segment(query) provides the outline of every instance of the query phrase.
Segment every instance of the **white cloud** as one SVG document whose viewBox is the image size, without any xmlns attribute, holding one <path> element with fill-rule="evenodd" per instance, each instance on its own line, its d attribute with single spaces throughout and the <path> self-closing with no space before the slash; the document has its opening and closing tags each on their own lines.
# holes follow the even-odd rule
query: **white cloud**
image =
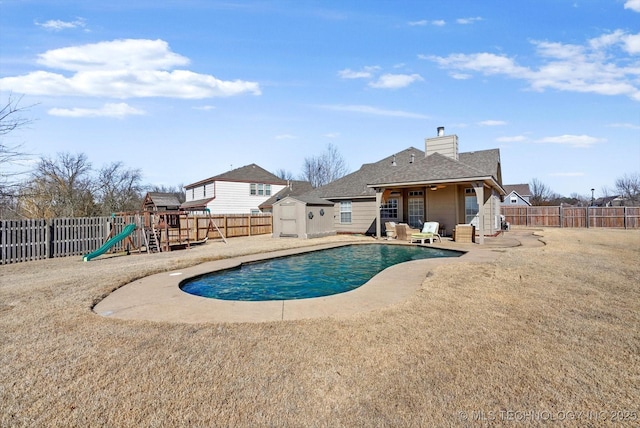
<svg viewBox="0 0 640 428">
<path fill-rule="evenodd" d="M 479 21 L 481 21 L 484 19 L 481 17 L 471 17 L 467 18 L 460 18 L 456 20 L 457 23 L 463 25 L 472 24 Z"/>
<path fill-rule="evenodd" d="M 629 35 L 623 38 L 624 46 L 625 50 L 630 54 L 640 54 L 640 33 L 634 35 Z"/>
<path fill-rule="evenodd" d="M 430 117 L 426 115 L 398 110 L 386 110 L 364 105 L 324 105 L 319 107 L 330 110 L 351 112 L 368 114 L 381 116 L 409 118 L 416 119 L 430 119 Z"/>
<path fill-rule="evenodd" d="M 359 71 L 355 71 L 348 68 L 338 72 L 339 77 L 346 79 L 351 79 L 370 78 L 381 68 L 378 66 L 365 66 Z"/>
<path fill-rule="evenodd" d="M 418 21 L 414 21 L 408 22 L 409 27 L 410 26 L 428 26 L 426 25 L 442 26 L 446 25 L 446 21 L 442 20 L 431 20 L 433 21 L 425 20 L 420 20 Z"/>
<path fill-rule="evenodd" d="M 496 138 L 496 142 L 506 143 L 519 142 L 526 141 L 526 137 L 524 136 L 518 135 L 520 136 L 508 136 Z"/>
<path fill-rule="evenodd" d="M 79 118 L 82 117 L 105 117 L 122 118 L 131 115 L 145 115 L 144 111 L 132 107 L 125 103 L 107 103 L 102 108 L 98 109 L 75 108 L 71 109 L 53 108 L 48 111 L 48 114 L 55 116 Z"/>
<path fill-rule="evenodd" d="M 73 72 L 70 76 L 43 70 L 34 71 L 25 75 L 0 78 L 0 86 L 12 88 L 15 92 L 33 95 L 102 97 L 122 99 L 145 97 L 163 97 L 189 99 L 201 99 L 220 96 L 231 96 L 249 93 L 256 95 L 261 93 L 259 83 L 239 80 L 224 81 L 207 74 L 201 74 L 182 69 L 171 69 L 189 64 L 188 59 L 171 51 L 167 43 L 161 40 L 148 40 L 126 39 L 52 50 L 39 55 L 38 63 L 47 67 Z"/>
<path fill-rule="evenodd" d="M 49 20 L 43 23 L 35 22 L 35 24 L 39 26 L 48 30 L 55 31 L 59 31 L 67 29 L 81 28 L 85 28 L 86 26 L 85 20 L 83 18 L 79 18 L 73 21 Z"/>
<path fill-rule="evenodd" d="M 333 139 L 338 138 L 339 138 L 341 134 L 338 132 L 334 132 L 332 133 L 327 133 L 323 135 L 324 137 Z"/>
<path fill-rule="evenodd" d="M 192 108 L 196 110 L 208 111 L 216 109 L 216 106 L 208 105 L 204 105 L 202 106 L 196 106 Z"/>
<path fill-rule="evenodd" d="M 542 143 L 546 143 L 566 145 L 576 148 L 588 148 L 597 143 L 606 141 L 607 140 L 585 135 L 576 135 L 567 134 L 559 136 L 547 137 L 538 140 L 535 142 Z"/>
<path fill-rule="evenodd" d="M 628 34 L 620 29 L 589 40 L 583 45 L 570 44 L 542 41 L 532 41 L 540 60 L 539 65 L 529 66 L 519 65 L 514 59 L 507 56 L 490 53 L 452 54 L 444 57 L 419 55 L 419 59 L 428 59 L 449 70 L 454 78 L 468 77 L 470 71 L 488 75 L 502 75 L 515 79 L 525 79 L 532 90 L 542 91 L 552 89 L 563 91 L 593 93 L 604 95 L 624 95 L 640 102 L 640 70 L 635 59 L 624 54 L 634 55 L 640 52 L 640 34 Z"/>
<path fill-rule="evenodd" d="M 640 0 L 627 0 L 623 7 L 626 9 L 630 9 L 636 12 L 640 12 Z"/>
<path fill-rule="evenodd" d="M 417 81 L 421 81 L 424 79 L 418 74 L 413 74 L 409 75 L 405 74 L 384 74 L 378 78 L 378 80 L 369 83 L 369 86 L 374 88 L 389 89 L 396 89 L 405 87 Z"/>
<path fill-rule="evenodd" d="M 610 127 L 619 128 L 636 129 L 640 129 L 640 125 L 629 123 L 613 123 L 608 125 Z"/>
<path fill-rule="evenodd" d="M 479 125 L 484 126 L 502 126 L 507 124 L 507 122 L 498 120 L 487 120 L 479 122 Z"/>
<path fill-rule="evenodd" d="M 167 70 L 180 66 L 185 66 L 189 64 L 189 59 L 176 53 L 172 52 L 167 42 L 162 40 L 132 39 L 117 40 L 51 50 L 39 55 L 37 62 L 49 68 L 71 71 L 138 70 Z"/>
</svg>

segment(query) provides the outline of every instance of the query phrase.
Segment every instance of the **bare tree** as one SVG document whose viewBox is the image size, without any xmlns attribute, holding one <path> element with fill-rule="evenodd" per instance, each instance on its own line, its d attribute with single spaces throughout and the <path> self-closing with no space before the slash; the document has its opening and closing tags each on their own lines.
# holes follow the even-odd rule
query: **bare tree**
<svg viewBox="0 0 640 428">
<path fill-rule="evenodd" d="M 309 181 L 314 188 L 322 186 L 327 184 L 342 177 L 348 173 L 348 169 L 344 160 L 335 146 L 330 143 L 324 153 L 318 156 L 314 156 L 309 158 L 305 158 L 302 175 L 303 180 Z"/>
<path fill-rule="evenodd" d="M 629 201 L 633 204 L 640 203 L 640 173 L 632 173 L 630 174 L 625 174 L 619 178 L 615 181 L 615 185 L 616 191 L 620 193 L 620 197 L 621 196 Z"/>
<path fill-rule="evenodd" d="M 94 184 L 91 178 L 91 165 L 85 154 L 59 153 L 56 159 L 46 158 L 41 159 L 32 174 L 30 181 L 23 187 L 20 207 L 27 217 L 36 218 L 67 217 L 80 217 L 96 215 L 98 211 L 94 201 Z"/>
<path fill-rule="evenodd" d="M 21 150 L 21 145 L 17 144 L 11 144 L 6 142 L 6 136 L 11 133 L 30 124 L 33 121 L 25 116 L 25 112 L 32 106 L 23 107 L 19 105 L 23 97 L 15 98 L 10 93 L 8 99 L 0 106 L 0 211 L 6 203 L 13 203 L 13 197 L 17 190 L 17 177 L 22 173 L 11 168 L 9 166 L 27 158 L 29 156 Z"/>
<path fill-rule="evenodd" d="M 529 185 L 530 186 L 531 194 L 530 203 L 535 206 L 544 205 L 548 205 L 556 196 L 554 192 L 545 184 L 538 179 L 534 178 Z"/>
<path fill-rule="evenodd" d="M 281 169 L 276 170 L 274 174 L 275 175 L 280 178 L 284 180 L 295 180 L 295 175 L 291 172 L 283 168 L 279 168 Z"/>
<path fill-rule="evenodd" d="M 135 211 L 140 209 L 142 187 L 141 182 L 142 174 L 140 169 L 126 169 L 122 162 L 115 162 L 103 167 L 98 173 L 96 184 L 96 197 L 97 201 L 100 205 L 100 210 L 103 215 L 107 215 L 116 212 Z"/>
</svg>

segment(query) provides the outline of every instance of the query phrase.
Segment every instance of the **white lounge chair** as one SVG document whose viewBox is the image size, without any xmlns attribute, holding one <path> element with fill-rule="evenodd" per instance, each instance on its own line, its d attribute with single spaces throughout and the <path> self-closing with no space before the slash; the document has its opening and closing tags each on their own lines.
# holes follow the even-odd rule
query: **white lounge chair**
<svg viewBox="0 0 640 428">
<path fill-rule="evenodd" d="M 418 242 L 424 244 L 426 240 L 429 240 L 429 243 L 432 244 L 435 237 L 441 242 L 441 238 L 439 234 L 439 222 L 425 222 L 422 229 L 421 233 L 415 233 L 411 234 L 411 243 Z"/>
</svg>

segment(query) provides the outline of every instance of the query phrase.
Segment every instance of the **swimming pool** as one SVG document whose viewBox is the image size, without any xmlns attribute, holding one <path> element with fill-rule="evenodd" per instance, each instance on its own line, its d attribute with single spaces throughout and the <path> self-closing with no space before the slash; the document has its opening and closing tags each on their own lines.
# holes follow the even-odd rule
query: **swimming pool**
<svg viewBox="0 0 640 428">
<path fill-rule="evenodd" d="M 253 301 L 290 300 L 326 296 L 345 292 L 358 288 L 378 273 L 390 266 L 407 261 L 429 258 L 461 256 L 459 252 L 427 247 L 399 245 L 375 244 L 351 245 L 290 256 L 249 264 L 245 264 L 237 268 L 214 272 L 182 281 L 180 285 L 181 290 L 187 293 L 199 296 L 224 300 Z"/>
</svg>

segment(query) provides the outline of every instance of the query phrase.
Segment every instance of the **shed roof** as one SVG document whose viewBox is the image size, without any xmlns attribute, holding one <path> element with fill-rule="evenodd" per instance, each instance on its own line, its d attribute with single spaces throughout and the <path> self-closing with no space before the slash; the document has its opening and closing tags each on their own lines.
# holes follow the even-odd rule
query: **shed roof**
<svg viewBox="0 0 640 428">
<path fill-rule="evenodd" d="M 301 195 L 308 192 L 312 190 L 313 188 L 310 182 L 297 180 L 289 181 L 287 186 L 258 206 L 262 209 L 270 207 L 277 201 L 283 199 L 288 196 L 294 196 Z"/>
<path fill-rule="evenodd" d="M 275 202 L 277 204 L 286 200 L 296 200 L 304 203 L 308 205 L 317 206 L 333 206 L 334 203 L 325 199 L 319 198 L 308 193 L 301 195 L 290 195 L 280 200 Z"/>
<path fill-rule="evenodd" d="M 161 207 L 167 209 L 165 208 L 177 209 L 181 206 L 177 196 L 173 193 L 153 192 L 148 192 L 145 197 L 143 201 L 143 207 L 149 205 L 153 205 L 157 208 Z"/>
</svg>

